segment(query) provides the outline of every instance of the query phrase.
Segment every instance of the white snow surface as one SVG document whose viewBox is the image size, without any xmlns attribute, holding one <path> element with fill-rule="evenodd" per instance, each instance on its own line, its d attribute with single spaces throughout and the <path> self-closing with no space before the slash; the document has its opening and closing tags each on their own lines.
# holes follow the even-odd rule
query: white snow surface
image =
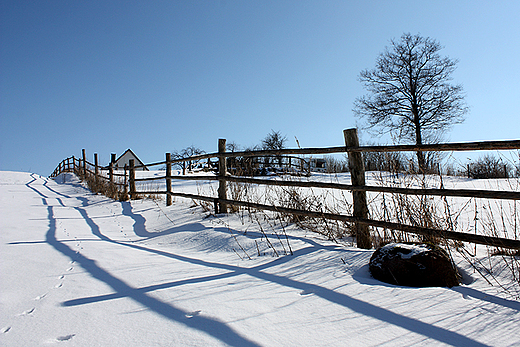
<svg viewBox="0 0 520 347">
<path fill-rule="evenodd" d="M 520 346 L 520 303 L 472 272 L 470 267 L 462 268 L 472 279 L 465 285 L 452 288 L 409 288 L 386 284 L 373 280 L 368 271 L 368 262 L 373 250 L 361 250 L 346 244 L 328 241 L 319 235 L 287 227 L 287 238 L 280 226 L 264 227 L 265 236 L 249 217 L 241 214 L 208 217 L 189 200 L 177 198 L 172 206 L 166 207 L 164 202 L 146 199 L 129 202 L 118 202 L 90 192 L 73 175 L 64 175 L 53 181 L 35 174 L 0 171 L 0 346 L 43 346 L 56 344 L 75 346 L 433 346 Z M 267 244 L 268 239 L 279 256 Z"/>
<path fill-rule="evenodd" d="M 414 256 L 427 252 L 430 250 L 427 245 L 421 244 L 416 245 L 401 243 L 391 243 L 385 246 L 381 249 L 387 252 L 392 249 L 396 247 L 400 248 L 401 249 L 405 249 L 409 251 L 409 253 L 403 254 L 402 252 L 401 257 L 403 259 L 409 259 L 413 257 Z"/>
</svg>

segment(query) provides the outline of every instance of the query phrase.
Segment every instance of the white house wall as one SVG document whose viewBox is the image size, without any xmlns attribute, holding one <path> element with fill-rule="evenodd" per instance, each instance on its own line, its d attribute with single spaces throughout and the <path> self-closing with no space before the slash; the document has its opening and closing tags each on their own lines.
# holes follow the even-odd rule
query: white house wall
<svg viewBox="0 0 520 347">
<path fill-rule="evenodd" d="M 134 159 L 134 165 L 141 165 L 139 161 L 132 153 L 128 152 L 126 152 L 123 156 L 119 158 L 116 162 L 115 168 L 119 170 L 125 169 L 124 168 L 124 166 L 127 165 L 129 166 L 129 161 L 130 159 Z M 145 170 L 144 166 L 143 168 L 136 168 L 136 170 L 141 171 L 145 171 Z"/>
</svg>

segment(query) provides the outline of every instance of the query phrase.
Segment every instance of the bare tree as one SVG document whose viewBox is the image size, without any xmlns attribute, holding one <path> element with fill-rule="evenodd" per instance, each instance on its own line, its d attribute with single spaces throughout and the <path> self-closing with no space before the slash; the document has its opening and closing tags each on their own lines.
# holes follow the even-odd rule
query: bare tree
<svg viewBox="0 0 520 347">
<path fill-rule="evenodd" d="M 230 152 L 237 152 L 241 150 L 241 146 L 235 142 L 230 142 L 226 144 L 226 150 Z"/>
<path fill-rule="evenodd" d="M 242 158 L 233 157 L 229 157 L 226 162 L 228 168 L 232 173 L 236 175 L 240 170 L 237 170 L 240 162 L 242 162 Z M 230 142 L 226 144 L 226 150 L 229 152 L 237 152 L 241 150 L 241 146 L 235 142 Z"/>
<path fill-rule="evenodd" d="M 286 145 L 287 140 L 286 136 L 282 135 L 280 131 L 276 131 L 272 130 L 271 131 L 261 142 L 263 151 L 264 150 L 280 150 L 285 148 L 285 143 Z M 277 156 L 278 162 L 280 166 L 281 164 L 282 158 L 281 156 Z M 267 163 L 269 163 L 268 158 L 265 159 L 267 159 Z"/>
<path fill-rule="evenodd" d="M 355 100 L 354 112 L 357 116 L 366 120 L 368 129 L 375 130 L 377 134 L 391 133 L 399 139 L 421 145 L 436 139 L 453 125 L 463 122 L 467 108 L 465 104 L 462 85 L 450 85 L 451 76 L 456 67 L 457 61 L 446 57 L 441 57 L 438 52 L 443 47 L 435 40 L 407 33 L 403 34 L 400 41 L 392 40 L 390 47 L 386 47 L 384 52 L 379 55 L 374 70 L 364 70 L 360 73 L 359 80 L 370 93 Z M 421 172 L 426 169 L 426 161 L 423 152 L 417 152 L 418 165 Z"/>
<path fill-rule="evenodd" d="M 203 150 L 192 145 L 190 146 L 185 148 L 179 151 L 173 151 L 171 156 L 175 159 L 182 159 L 206 153 Z M 187 169 L 191 171 L 193 166 L 197 164 L 200 160 L 192 160 L 188 161 L 184 161 L 179 163 L 174 164 L 180 167 L 183 171 L 183 175 L 187 174 L 186 173 L 186 169 Z"/>
<path fill-rule="evenodd" d="M 272 130 L 271 131 L 262 141 L 262 149 L 267 150 L 277 150 L 284 149 L 286 144 L 287 140 L 286 136 L 283 136 L 280 131 L 276 131 Z"/>
</svg>

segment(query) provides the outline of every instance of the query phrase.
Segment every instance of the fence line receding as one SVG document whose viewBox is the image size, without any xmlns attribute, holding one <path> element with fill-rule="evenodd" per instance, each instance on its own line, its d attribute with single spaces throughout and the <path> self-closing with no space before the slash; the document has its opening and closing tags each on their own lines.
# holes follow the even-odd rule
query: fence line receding
<svg viewBox="0 0 520 347">
<path fill-rule="evenodd" d="M 297 215 L 323 218 L 353 223 L 358 247 L 367 248 L 372 247 L 368 226 L 402 231 L 421 235 L 438 237 L 504 248 L 520 249 L 520 240 L 434 229 L 385 221 L 369 219 L 366 192 L 392 193 L 410 195 L 426 195 L 448 197 L 463 197 L 493 199 L 520 200 L 520 192 L 512 191 L 460 189 L 409 188 L 366 185 L 363 158 L 363 152 L 446 151 L 513 150 L 520 150 L 520 140 L 433 144 L 427 145 L 359 146 L 356 129 L 344 129 L 345 146 L 314 148 L 226 152 L 226 139 L 219 139 L 218 152 L 173 159 L 170 153 L 166 153 L 164 161 L 137 166 L 132 159 L 122 174 L 114 170 L 114 156 L 107 167 L 98 166 L 97 154 L 94 155 L 94 164 L 86 160 L 85 150 L 82 150 L 82 158 L 69 157 L 60 162 L 50 177 L 55 177 L 63 172 L 73 172 L 84 177 L 90 174 L 96 180 L 108 182 L 122 189 L 124 195 L 132 199 L 144 194 L 166 195 L 166 206 L 171 205 L 173 196 L 205 201 L 215 204 L 215 213 L 227 213 L 230 205 Z M 347 152 L 352 184 L 347 184 L 290 180 L 271 180 L 230 175 L 226 162 L 227 158 L 249 158 L 271 156 L 276 158 L 292 155 L 334 154 Z M 338 189 L 351 191 L 353 195 L 353 215 L 346 215 L 303 210 L 228 199 L 227 194 L 227 182 L 297 187 Z M 196 180 L 205 181 L 214 180 L 218 181 L 217 196 L 206 196 L 172 191 L 172 180 Z M 172 165 L 187 162 L 205 160 L 217 159 L 215 167 L 215 175 L 195 176 L 172 176 Z M 135 171 L 144 167 L 148 167 L 163 166 L 166 175 L 146 178 L 136 178 Z M 156 181 L 165 180 L 166 191 L 137 191 L 136 182 Z"/>
</svg>

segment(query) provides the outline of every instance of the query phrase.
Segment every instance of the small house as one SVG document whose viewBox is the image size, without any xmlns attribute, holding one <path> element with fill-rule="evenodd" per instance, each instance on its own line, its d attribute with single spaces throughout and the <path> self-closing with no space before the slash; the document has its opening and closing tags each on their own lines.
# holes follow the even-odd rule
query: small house
<svg viewBox="0 0 520 347">
<path fill-rule="evenodd" d="M 326 172 L 327 167 L 327 163 L 325 158 L 310 158 L 310 163 L 309 161 L 311 171 L 316 172 Z"/>
<path fill-rule="evenodd" d="M 136 166 L 136 170 L 141 171 L 150 171 L 131 149 L 127 149 L 122 155 L 117 158 L 113 164 L 113 168 L 116 170 L 123 170 L 126 164 L 129 168 L 129 162 L 132 158 L 134 161 L 134 166 Z M 141 167 L 137 167 L 138 166 L 143 166 Z"/>
</svg>

